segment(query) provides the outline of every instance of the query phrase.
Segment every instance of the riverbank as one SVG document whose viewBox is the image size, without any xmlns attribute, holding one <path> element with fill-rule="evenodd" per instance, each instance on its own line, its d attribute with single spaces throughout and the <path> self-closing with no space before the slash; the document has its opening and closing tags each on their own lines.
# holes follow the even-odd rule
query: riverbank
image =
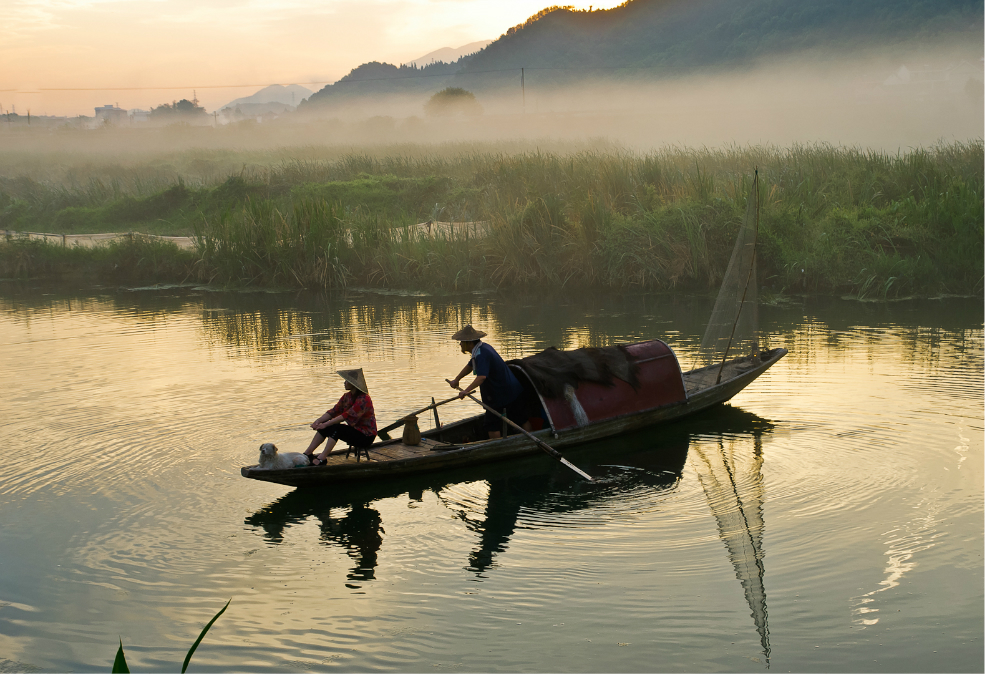
<svg viewBox="0 0 985 674">
<path fill-rule="evenodd" d="M 761 284 L 775 293 L 831 293 L 870 298 L 983 292 L 983 144 L 976 140 L 893 154 L 820 146 L 695 149 L 671 148 L 647 154 L 612 148 L 496 153 L 493 147 L 430 150 L 424 146 L 348 154 L 325 160 L 285 161 L 283 150 L 237 175 L 205 179 L 179 174 L 168 184 L 148 179 L 151 164 L 109 181 L 96 169 L 87 181 L 51 182 L 25 175 L 0 177 L 0 229 L 83 233 L 132 230 L 151 234 L 197 236 L 200 246 L 189 252 L 160 241 L 123 240 L 101 249 L 75 249 L 9 238 L 0 243 L 0 278 L 79 274 L 119 283 L 192 281 L 225 285 L 336 288 L 348 285 L 453 290 L 512 287 L 620 288 L 701 290 L 716 287 L 724 272 L 757 165 L 762 185 L 759 274 Z M 414 225 L 429 221 L 484 223 L 480 231 L 422 233 Z"/>
</svg>

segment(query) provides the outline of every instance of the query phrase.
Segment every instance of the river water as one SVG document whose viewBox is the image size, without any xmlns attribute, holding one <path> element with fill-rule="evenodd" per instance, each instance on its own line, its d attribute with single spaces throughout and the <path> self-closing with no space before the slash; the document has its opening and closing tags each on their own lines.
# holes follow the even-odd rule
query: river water
<svg viewBox="0 0 985 674">
<path fill-rule="evenodd" d="M 255 462 L 262 441 L 300 452 L 310 439 L 309 424 L 343 393 L 336 368 L 363 367 L 382 424 L 450 392 L 444 381 L 465 364 L 450 334 L 471 321 L 505 357 L 522 357 L 549 346 L 568 348 L 661 337 L 689 368 L 712 304 L 705 298 L 642 296 L 387 295 L 355 290 L 340 296 L 219 292 L 190 288 L 70 290 L 8 284 L 0 286 L 0 402 L 5 454 L 0 466 L 0 671 L 108 671 L 121 639 L 132 670 L 175 672 L 204 624 L 232 599 L 191 660 L 190 670 L 283 671 L 983 671 L 983 312 L 981 299 L 866 304 L 834 299 L 761 307 L 760 321 L 771 345 L 787 347 L 790 354 L 725 407 L 680 423 L 565 452 L 568 458 L 600 479 L 588 485 L 545 456 L 406 482 L 305 492 L 242 478 L 238 468 Z M 441 407 L 442 422 L 477 413 L 468 401 Z"/>
</svg>

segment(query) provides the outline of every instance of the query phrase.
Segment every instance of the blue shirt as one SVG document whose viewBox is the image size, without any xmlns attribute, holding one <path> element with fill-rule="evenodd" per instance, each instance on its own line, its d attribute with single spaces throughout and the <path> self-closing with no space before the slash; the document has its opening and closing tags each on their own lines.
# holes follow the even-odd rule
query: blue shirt
<svg viewBox="0 0 985 674">
<path fill-rule="evenodd" d="M 499 410 L 511 403 L 522 393 L 522 386 L 514 374 L 492 346 L 481 342 L 472 350 L 472 359 L 473 375 L 487 377 L 480 386 L 481 399 L 488 405 Z"/>
</svg>

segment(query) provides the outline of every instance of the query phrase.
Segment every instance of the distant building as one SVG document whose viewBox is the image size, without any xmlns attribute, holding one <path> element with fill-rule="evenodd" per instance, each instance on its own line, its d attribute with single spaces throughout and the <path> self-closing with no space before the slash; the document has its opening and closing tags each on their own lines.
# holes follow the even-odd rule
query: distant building
<svg viewBox="0 0 985 674">
<path fill-rule="evenodd" d="M 99 106 L 95 108 L 95 118 L 98 123 L 103 123 L 120 124 L 128 122 L 128 115 L 126 110 L 119 108 L 116 104 L 112 105 Z"/>
<path fill-rule="evenodd" d="M 150 111 L 139 109 L 131 109 L 128 113 L 131 123 L 144 123 L 149 121 L 150 117 Z"/>
</svg>

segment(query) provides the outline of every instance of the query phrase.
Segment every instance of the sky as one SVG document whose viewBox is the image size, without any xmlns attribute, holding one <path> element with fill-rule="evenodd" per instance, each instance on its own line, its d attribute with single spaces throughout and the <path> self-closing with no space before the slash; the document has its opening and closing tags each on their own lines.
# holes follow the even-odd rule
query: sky
<svg viewBox="0 0 985 674">
<path fill-rule="evenodd" d="M 340 78 L 353 68 L 368 61 L 407 62 L 443 47 L 456 47 L 479 40 L 494 39 L 553 2 L 549 0 L 0 0 L 0 110 L 37 115 L 93 115 L 96 105 L 117 104 L 125 109 L 150 107 L 197 94 L 200 103 L 210 111 L 270 84 L 303 84 L 313 91 Z M 605 9 L 622 2 L 570 3 L 579 9 Z"/>
</svg>

